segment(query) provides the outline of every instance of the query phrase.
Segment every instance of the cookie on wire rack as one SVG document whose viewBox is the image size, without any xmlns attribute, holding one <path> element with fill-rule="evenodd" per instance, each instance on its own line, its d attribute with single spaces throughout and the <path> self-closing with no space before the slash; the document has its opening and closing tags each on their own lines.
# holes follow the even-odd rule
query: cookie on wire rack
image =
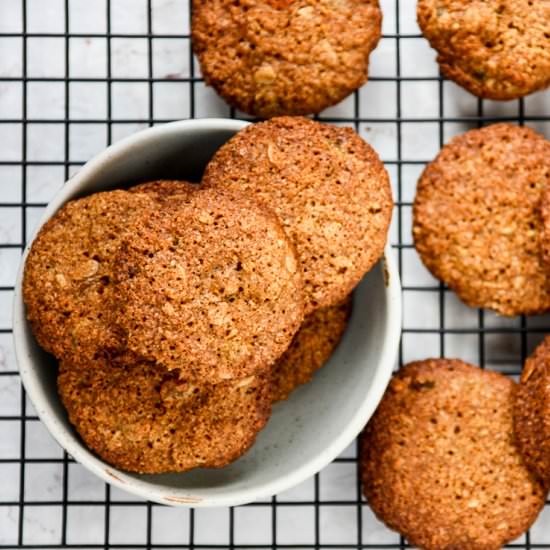
<svg viewBox="0 0 550 550">
<path fill-rule="evenodd" d="M 425 265 L 433 275 L 447 284 L 467 305 L 492 309 L 501 315 L 538 314 L 550 309 L 550 272 L 544 260 L 544 235 L 541 208 L 543 196 L 550 185 L 550 142 L 531 129 L 510 124 L 496 124 L 480 129 L 471 130 L 452 139 L 425 169 L 418 183 L 413 209 L 413 236 L 416 249 Z"/>
<path fill-rule="evenodd" d="M 543 257 L 548 268 L 550 271 L 550 185 L 546 185 L 543 190 L 540 208 L 542 223 L 542 235 L 541 233 Z"/>
<path fill-rule="evenodd" d="M 550 488 L 550 337 L 547 336 L 526 361 L 516 395 L 515 406 L 515 426 L 519 447 L 529 468 Z"/>
<path fill-rule="evenodd" d="M 377 44 L 381 34 L 381 12 L 377 0 L 326 0 L 322 2 L 309 0 L 193 0 L 192 36 L 193 48 L 199 60 L 203 77 L 230 105 L 250 114 L 263 118 L 281 115 L 313 114 L 339 102 L 367 81 L 369 56 Z"/>
<path fill-rule="evenodd" d="M 258 200 L 276 212 L 286 232 L 296 247 L 303 272 L 306 297 L 306 314 L 323 307 L 334 305 L 345 299 L 362 278 L 382 256 L 387 239 L 393 204 L 389 177 L 376 152 L 351 128 L 342 128 L 301 117 L 279 117 L 245 127 L 219 149 L 205 169 L 202 184 L 208 188 L 241 191 Z"/>
<path fill-rule="evenodd" d="M 515 382 L 501 374 L 483 370 L 458 360 L 442 359 L 429 359 L 408 364 L 394 376 L 381 403 L 361 436 L 359 460 L 364 493 L 373 511 L 386 525 L 402 534 L 412 546 L 430 550 L 453 548 L 473 550 L 497 550 L 526 531 L 536 519 L 545 504 L 546 492 L 542 484 L 526 467 L 515 442 L 513 420 Z"/>
<path fill-rule="evenodd" d="M 485 0 L 481 1 L 451 0 L 418 0 L 417 8 L 418 22 L 424 35 L 438 52 L 437 60 L 443 74 L 479 97 L 500 100 L 516 99 L 550 86 L 550 3 L 546 1 L 518 0 Z"/>
</svg>

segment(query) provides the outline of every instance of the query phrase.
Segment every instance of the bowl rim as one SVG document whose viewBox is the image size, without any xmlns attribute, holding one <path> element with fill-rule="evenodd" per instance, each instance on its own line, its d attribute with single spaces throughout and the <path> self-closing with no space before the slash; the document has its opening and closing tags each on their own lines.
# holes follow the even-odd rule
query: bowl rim
<svg viewBox="0 0 550 550">
<path fill-rule="evenodd" d="M 239 489 L 234 489 L 204 496 L 192 495 L 189 489 L 170 487 L 139 479 L 104 462 L 82 443 L 75 439 L 63 425 L 57 422 L 49 406 L 51 398 L 43 397 L 34 368 L 35 361 L 27 354 L 24 330 L 27 323 L 22 295 L 22 281 L 25 263 L 28 252 L 40 229 L 74 193 L 74 188 L 94 175 L 107 162 L 115 161 L 124 155 L 135 145 L 183 131 L 207 130 L 238 131 L 250 122 L 234 119 L 210 118 L 206 119 L 190 119 L 168 123 L 139 131 L 108 147 L 88 161 L 77 174 L 70 178 L 49 203 L 27 242 L 22 255 L 15 286 L 13 302 L 13 336 L 16 361 L 24 388 L 35 408 L 39 418 L 59 445 L 80 464 L 108 483 L 147 500 L 169 505 L 196 507 L 234 506 L 269 497 L 295 486 L 317 473 L 331 462 L 355 439 L 374 412 L 383 396 L 392 374 L 399 347 L 402 317 L 401 288 L 398 270 L 390 245 L 386 245 L 383 261 L 386 299 L 385 335 L 375 374 L 363 400 L 344 429 L 322 452 L 306 461 L 292 471 L 273 480 Z"/>
</svg>

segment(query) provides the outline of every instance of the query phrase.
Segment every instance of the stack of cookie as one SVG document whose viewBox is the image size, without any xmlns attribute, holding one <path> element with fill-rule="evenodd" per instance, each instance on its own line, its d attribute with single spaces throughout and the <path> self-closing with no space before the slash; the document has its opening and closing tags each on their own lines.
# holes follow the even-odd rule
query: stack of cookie
<svg viewBox="0 0 550 550">
<path fill-rule="evenodd" d="M 131 471 L 146 473 L 182 471 L 197 467 L 222 467 L 245 453 L 269 418 L 273 400 L 285 399 L 297 385 L 308 381 L 334 350 L 344 330 L 350 310 L 349 293 L 383 253 L 393 204 L 388 176 L 376 154 L 355 132 L 303 119 L 283 118 L 245 128 L 218 151 L 205 171 L 203 186 L 181 181 L 156 181 L 121 190 L 102 192 L 68 203 L 42 227 L 26 260 L 23 290 L 29 320 L 39 344 L 59 360 L 58 388 L 70 418 L 86 444 L 110 464 Z"/>
</svg>

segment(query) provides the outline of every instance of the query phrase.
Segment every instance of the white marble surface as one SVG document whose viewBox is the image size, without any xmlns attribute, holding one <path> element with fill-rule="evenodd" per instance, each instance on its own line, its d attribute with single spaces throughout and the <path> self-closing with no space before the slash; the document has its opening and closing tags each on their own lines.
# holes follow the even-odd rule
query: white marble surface
<svg viewBox="0 0 550 550">
<path fill-rule="evenodd" d="M 26 88 L 27 142 L 24 160 L 36 162 L 27 166 L 27 201 L 35 205 L 27 209 L 27 232 L 36 222 L 44 205 L 62 185 L 66 175 L 63 160 L 69 160 L 68 175 L 108 144 L 107 97 L 111 97 L 111 141 L 115 141 L 153 123 L 187 117 L 228 116 L 230 112 L 224 102 L 200 82 L 194 83 L 195 105 L 190 104 L 190 83 L 177 81 L 200 72 L 191 65 L 187 0 L 151 0 L 153 38 L 151 42 L 153 86 L 145 82 L 113 82 L 110 89 L 105 82 L 69 82 L 67 97 L 64 82 L 29 81 Z M 68 464 L 66 544 L 147 544 L 147 506 L 117 489 L 110 489 L 110 530 L 105 541 L 105 485 L 77 464 Z M 359 112 L 355 113 L 353 97 L 323 114 L 331 118 L 362 117 L 359 132 L 379 151 L 391 174 L 397 196 L 398 127 L 391 119 L 397 116 L 397 82 L 375 79 L 396 77 L 396 39 L 385 36 L 372 56 L 371 75 L 376 78 L 359 91 Z M 401 81 L 401 159 L 408 161 L 429 161 L 440 148 L 438 116 L 455 118 L 477 115 L 477 100 L 450 82 L 443 83 L 443 106 L 439 105 L 437 81 Z M 63 462 L 25 463 L 24 501 L 34 503 L 24 507 L 23 543 L 31 548 L 61 543 L 63 515 L 61 506 L 41 503 L 60 503 L 63 497 Z M 68 75 L 72 78 L 106 78 L 108 44 L 106 38 L 28 37 L 26 75 L 35 78 L 65 77 L 65 51 L 68 46 Z M 319 507 L 319 544 L 354 545 L 358 539 L 357 480 L 355 462 L 332 464 L 319 475 L 319 500 L 343 503 Z M 0 460 L 20 458 L 21 421 L 8 419 L 21 414 L 21 394 L 10 334 L 0 334 L 0 371 L 13 373 L 0 378 Z M 0 206 L 0 329 L 9 329 L 12 291 L 21 250 L 1 246 L 21 243 L 22 219 L 20 207 Z M 22 161 L 23 86 L 21 81 L 0 82 L 0 118 L 11 122 L 0 124 L 0 161 Z M 21 78 L 23 67 L 21 38 L 1 36 L 22 31 L 21 0 L 0 0 L 0 76 Z M 0 546 L 16 545 L 20 510 L 15 504 L 20 498 L 19 463 L 0 463 Z M 145 37 L 111 39 L 111 74 L 114 78 L 137 79 L 149 77 L 147 59 L 150 44 Z M 315 544 L 315 507 L 309 505 L 276 507 L 276 543 L 292 545 Z M 234 545 L 272 544 L 272 508 L 265 503 L 234 509 Z M 187 545 L 190 541 L 190 514 L 188 510 L 152 507 L 151 545 Z M 437 329 L 440 325 L 439 292 L 404 291 L 404 328 Z M 107 32 L 106 0 L 69 0 L 68 27 L 71 33 L 98 34 Z M 229 509 L 195 511 L 193 536 L 194 544 L 230 545 L 230 513 Z M 111 33 L 142 34 L 147 32 L 147 0 L 110 0 Z M 64 0 L 27 0 L 27 31 L 33 33 L 64 33 Z M 400 40 L 401 76 L 437 77 L 433 53 L 422 38 L 413 37 Z M 518 371 L 521 359 L 520 335 L 485 335 L 486 365 L 507 372 Z M 37 420 L 26 421 L 25 459 L 61 459 L 63 453 Z M 439 333 L 403 334 L 403 361 L 441 354 Z M 461 304 L 452 293 L 445 293 L 444 323 L 447 328 L 477 328 L 479 314 Z M 378 523 L 366 505 L 361 508 L 361 541 L 372 546 L 399 543 L 399 537 Z M 446 354 L 479 363 L 479 337 L 475 334 L 446 334 L 443 339 Z M 18 203 L 22 198 L 21 165 L 0 165 L 0 203 Z M 436 285 L 412 249 L 402 249 L 404 287 Z M 402 165 L 401 201 L 411 202 L 422 164 Z M 550 91 L 529 96 L 524 103 L 525 116 L 533 117 L 550 114 Z M 400 0 L 399 32 L 409 35 L 418 35 L 414 14 L 415 0 Z M 545 510 L 531 532 L 531 542 L 550 549 L 550 508 Z M 306 502 L 316 496 L 313 478 L 277 498 L 281 501 Z M 520 103 L 484 101 L 484 115 L 518 117 Z M 411 208 L 403 205 L 401 236 L 395 220 L 391 234 L 392 242 L 411 243 Z M 396 34 L 395 0 L 382 0 L 385 35 Z M 443 140 L 476 125 L 448 120 L 443 126 Z M 519 326 L 519 319 L 506 320 L 486 312 L 485 326 Z M 550 124 L 534 121 L 528 123 L 550 137 Z M 531 318 L 527 326 L 549 326 L 549 318 Z M 70 120 L 67 150 L 64 119 L 66 112 Z M 529 351 L 542 336 L 528 335 Z M 343 456 L 355 457 L 354 445 Z M 31 403 L 27 403 L 27 415 L 34 415 Z M 150 113 L 149 93 L 154 96 Z M 82 500 L 96 503 L 83 506 Z"/>
</svg>

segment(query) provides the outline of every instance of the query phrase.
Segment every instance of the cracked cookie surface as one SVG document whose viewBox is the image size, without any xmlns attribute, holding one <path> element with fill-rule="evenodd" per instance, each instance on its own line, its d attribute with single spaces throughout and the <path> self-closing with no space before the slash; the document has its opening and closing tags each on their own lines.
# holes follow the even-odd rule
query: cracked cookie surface
<svg viewBox="0 0 550 550">
<path fill-rule="evenodd" d="M 175 199 L 181 194 L 186 195 L 189 186 L 199 187 L 195 184 L 184 180 L 155 180 L 131 186 L 128 191 L 132 193 L 146 194 L 162 205 Z"/>
</svg>

